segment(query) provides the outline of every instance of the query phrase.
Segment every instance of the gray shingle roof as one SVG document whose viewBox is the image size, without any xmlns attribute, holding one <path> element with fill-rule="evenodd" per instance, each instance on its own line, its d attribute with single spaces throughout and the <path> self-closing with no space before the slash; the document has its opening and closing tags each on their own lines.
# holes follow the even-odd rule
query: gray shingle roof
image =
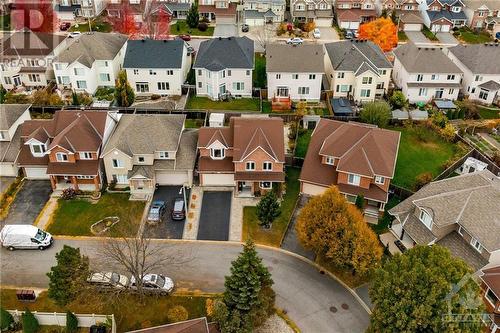
<svg viewBox="0 0 500 333">
<path fill-rule="evenodd" d="M 182 64 L 183 54 L 185 42 L 182 40 L 154 40 L 146 39 L 144 40 L 129 40 L 127 47 L 123 67 L 126 68 L 181 68 Z"/>
<path fill-rule="evenodd" d="M 0 130 L 8 130 L 16 121 L 31 105 L 29 104 L 0 104 Z"/>
<path fill-rule="evenodd" d="M 55 62 L 72 63 L 77 60 L 80 63 L 90 68 L 95 60 L 113 60 L 123 46 L 127 41 L 128 37 L 125 35 L 114 33 L 109 33 L 94 32 L 83 34 L 71 44 L 56 57 Z"/>
<path fill-rule="evenodd" d="M 472 9 L 473 10 L 475 10 L 479 8 L 484 5 L 490 10 L 496 10 L 500 9 L 500 1 L 496 0 L 461 0 L 464 2 L 465 6 Z"/>
<path fill-rule="evenodd" d="M 500 83 L 492 80 L 490 80 L 488 81 L 483 83 L 478 86 L 480 87 L 491 91 L 495 91 L 500 89 Z"/>
<path fill-rule="evenodd" d="M 379 47 L 371 41 L 341 41 L 339 42 L 326 44 L 325 47 L 334 69 L 340 71 L 348 71 L 359 72 L 361 68 L 363 72 L 369 68 L 378 75 L 378 68 L 392 68 L 392 64 L 387 59 Z"/>
<path fill-rule="evenodd" d="M 473 267 L 474 271 L 478 270 L 485 266 L 489 262 L 485 259 L 475 250 L 457 233 L 454 231 L 449 234 L 441 239 L 435 244 L 445 247 L 450 250 L 451 254 L 462 259 L 467 263 Z"/>
<path fill-rule="evenodd" d="M 324 50 L 323 45 L 313 44 L 304 44 L 296 46 L 283 44 L 269 44 L 266 48 L 266 72 L 281 72 L 304 73 L 324 73 Z"/>
<path fill-rule="evenodd" d="M 470 70 L 475 74 L 500 74 L 500 45 L 498 44 L 491 45 L 477 44 L 464 44 L 466 45 L 459 44 L 459 45 L 451 47 L 448 50 L 456 57 Z"/>
<path fill-rule="evenodd" d="M 133 114 L 135 115 L 126 114 L 121 117 L 117 127 L 105 147 L 103 154 L 107 154 L 115 148 L 130 156 L 134 154 L 151 154 L 157 151 L 177 151 L 182 130 L 186 116 L 184 115 L 171 115 Z"/>
<path fill-rule="evenodd" d="M 439 11 L 427 11 L 427 13 L 431 22 L 433 22 L 442 18 L 444 18 L 450 21 L 457 20 L 466 20 L 467 18 L 464 12 L 463 11 L 457 12 L 450 11 L 446 10 L 443 10 Z"/>
<path fill-rule="evenodd" d="M 443 52 L 440 48 L 424 47 L 417 47 L 413 42 L 408 42 L 408 43 L 398 46 L 394 51 L 395 56 L 409 73 L 463 73 Z"/>
<path fill-rule="evenodd" d="M 204 68 L 213 71 L 219 71 L 228 68 L 233 68 L 252 69 L 254 66 L 254 42 L 246 37 L 236 37 L 222 38 L 213 38 L 202 42 L 200 45 L 193 68 Z"/>
</svg>

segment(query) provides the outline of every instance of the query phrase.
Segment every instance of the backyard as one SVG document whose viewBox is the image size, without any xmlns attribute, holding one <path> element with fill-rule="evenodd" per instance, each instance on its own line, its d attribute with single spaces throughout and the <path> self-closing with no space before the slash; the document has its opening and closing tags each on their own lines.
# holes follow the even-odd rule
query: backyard
<svg viewBox="0 0 500 333">
<path fill-rule="evenodd" d="M 475 32 L 472 30 L 468 28 L 460 28 L 458 31 L 459 35 L 456 37 L 466 43 L 472 44 L 476 44 L 485 43 L 492 41 L 492 38 L 489 33 L 485 31 Z"/>
<path fill-rule="evenodd" d="M 83 199 L 64 200 L 60 199 L 57 208 L 52 217 L 47 231 L 56 235 L 85 236 L 92 236 L 90 226 L 94 223 L 106 217 L 111 217 L 116 216 L 120 218 L 120 222 L 108 232 L 103 234 L 110 236 L 131 236 L 136 235 L 140 224 L 145 204 L 141 201 L 129 201 L 129 193 L 117 194 L 104 193 L 97 203 L 92 203 Z M 122 234 L 118 231 L 123 231 L 127 234 Z"/>
<path fill-rule="evenodd" d="M 75 313 L 82 314 L 98 314 L 109 315 L 114 314 L 117 325 L 117 332 L 124 332 L 169 323 L 167 316 L 167 310 L 176 305 L 182 305 L 188 312 L 190 319 L 206 316 L 206 302 L 210 297 L 198 296 L 147 296 L 142 303 L 136 296 L 132 295 L 122 294 L 118 297 L 109 297 L 102 293 L 84 293 L 76 300 L 64 307 L 57 306 L 48 296 L 46 292 L 42 292 L 34 303 L 19 302 L 16 297 L 16 290 L 12 289 L 1 289 L 0 294 L 2 301 L 2 307 L 6 309 L 13 310 L 17 309 L 22 311 L 27 308 L 32 311 L 49 312 L 65 312 L 69 310 Z"/>
<path fill-rule="evenodd" d="M 214 32 L 214 27 L 208 27 L 207 31 L 202 31 L 197 28 L 190 28 L 187 24 L 185 20 L 177 20 L 177 22 L 171 26 L 170 32 L 173 34 L 178 35 L 183 34 L 187 34 L 195 36 L 212 36 Z"/>
<path fill-rule="evenodd" d="M 104 20 L 101 18 L 97 18 L 91 21 L 91 31 L 104 32 L 111 32 L 113 29 L 112 24 Z M 71 27 L 70 27 L 69 31 L 89 32 L 90 28 L 88 23 L 84 23 L 80 24 L 76 24 Z"/>
<path fill-rule="evenodd" d="M 307 131 L 299 132 L 299 133 L 295 150 L 295 157 L 304 158 L 306 158 L 305 157 L 310 140 L 311 140 L 312 130 L 305 130 Z"/>
<path fill-rule="evenodd" d="M 413 189 L 416 184 L 416 177 L 423 173 L 430 172 L 434 178 L 441 173 L 444 169 L 443 167 L 444 163 L 453 158 L 456 154 L 461 153 L 458 145 L 444 141 L 437 133 L 423 126 L 413 126 L 411 127 L 395 127 L 391 129 L 401 132 L 401 137 L 394 179 L 392 180 L 392 184 L 401 187 L 409 189 Z"/>
<path fill-rule="evenodd" d="M 483 107 L 479 106 L 479 111 L 481 118 L 486 119 L 500 119 L 500 110 L 499 108 Z"/>
<path fill-rule="evenodd" d="M 10 14 L 5 14 L 7 15 L 0 15 L 0 30 L 4 30 L 7 31 L 11 29 L 10 24 Z"/>
<path fill-rule="evenodd" d="M 253 73 L 253 84 L 255 88 L 265 88 L 267 79 L 266 74 L 266 59 L 263 53 L 256 53 L 255 56 L 255 65 Z"/>
<path fill-rule="evenodd" d="M 260 111 L 260 100 L 253 98 L 247 98 L 233 99 L 229 101 L 213 101 L 206 97 L 189 96 L 185 109 L 220 110 L 248 111 Z"/>
<path fill-rule="evenodd" d="M 256 207 L 244 207 L 243 216 L 243 242 L 249 238 L 253 239 L 258 244 L 260 244 L 279 247 L 283 236 L 288 226 L 289 221 L 294 209 L 296 201 L 299 195 L 300 185 L 298 178 L 300 174 L 300 169 L 296 168 L 287 168 L 286 173 L 286 192 L 281 203 L 281 214 L 273 223 L 271 229 L 264 229 L 259 226 Z"/>
</svg>

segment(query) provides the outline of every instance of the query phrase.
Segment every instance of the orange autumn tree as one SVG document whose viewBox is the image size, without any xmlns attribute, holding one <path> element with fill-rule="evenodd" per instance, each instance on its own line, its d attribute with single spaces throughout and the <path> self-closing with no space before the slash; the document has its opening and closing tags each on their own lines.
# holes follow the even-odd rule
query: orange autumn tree
<svg viewBox="0 0 500 333">
<path fill-rule="evenodd" d="M 385 52 L 391 51 L 395 47 L 397 46 L 398 41 L 397 28 L 390 18 L 384 18 L 382 17 L 367 23 L 362 24 L 359 29 L 359 34 L 358 39 L 364 39 L 372 41 L 376 44 Z"/>
</svg>

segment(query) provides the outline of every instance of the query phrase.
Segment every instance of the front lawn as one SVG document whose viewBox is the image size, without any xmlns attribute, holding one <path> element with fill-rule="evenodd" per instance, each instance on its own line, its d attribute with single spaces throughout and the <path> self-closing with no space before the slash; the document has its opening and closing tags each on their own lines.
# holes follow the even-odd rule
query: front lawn
<svg viewBox="0 0 500 333">
<path fill-rule="evenodd" d="M 468 28 L 461 28 L 458 30 L 459 34 L 458 39 L 470 44 L 477 44 L 490 42 L 493 40 L 491 36 L 488 32 L 484 31 L 481 31 L 477 33 L 472 30 Z"/>
<path fill-rule="evenodd" d="M 117 295 L 109 297 L 105 294 L 101 293 L 96 293 L 92 295 L 82 295 L 76 300 L 64 307 L 57 306 L 48 296 L 45 291 L 40 294 L 34 303 L 19 302 L 16 297 L 16 290 L 12 289 L 1 289 L 0 294 L 2 301 L 2 307 L 6 309 L 13 310 L 17 309 L 21 311 L 27 308 L 32 311 L 47 312 L 65 312 L 69 310 L 75 313 L 82 314 L 98 314 L 109 315 L 114 314 L 117 327 L 117 332 L 125 332 L 170 323 L 167 317 L 168 309 L 176 305 L 182 305 L 188 312 L 190 319 L 206 316 L 206 302 L 209 297 L 197 296 L 147 296 L 142 304 L 137 296 L 125 294 L 120 295 L 118 300 Z"/>
<path fill-rule="evenodd" d="M 253 84 L 255 88 L 265 88 L 266 86 L 267 80 L 266 69 L 266 59 L 264 54 L 260 53 L 256 53 L 255 56 L 255 67 L 253 73 Z"/>
<path fill-rule="evenodd" d="M 170 32 L 175 35 L 186 34 L 192 35 L 195 36 L 212 36 L 214 32 L 214 27 L 210 27 L 205 31 L 201 31 L 197 28 L 190 28 L 187 24 L 185 20 L 177 20 L 176 24 L 171 25 Z"/>
<path fill-rule="evenodd" d="M 394 179 L 392 180 L 392 184 L 401 187 L 413 190 L 416 183 L 416 177 L 423 173 L 430 172 L 435 177 L 444 170 L 443 165 L 446 161 L 452 158 L 459 150 L 457 145 L 445 141 L 435 132 L 423 126 L 415 126 L 411 127 L 396 127 L 391 129 L 401 131 L 401 137 Z M 425 138 L 425 141 L 421 140 L 421 136 Z"/>
<path fill-rule="evenodd" d="M 481 118 L 486 119 L 499 119 L 500 117 L 500 109 L 496 108 L 487 108 L 479 106 L 479 111 Z"/>
<path fill-rule="evenodd" d="M 233 99 L 230 101 L 213 101 L 206 97 L 202 97 L 192 96 L 188 98 L 185 109 L 193 109 L 216 110 L 223 110 L 246 111 L 260 111 L 260 100 L 255 98 L 245 98 Z"/>
<path fill-rule="evenodd" d="M 286 192 L 281 203 L 281 214 L 273 223 L 271 229 L 264 229 L 259 226 L 256 207 L 244 207 L 243 214 L 243 241 L 245 241 L 249 238 L 251 238 L 258 244 L 279 247 L 283 236 L 286 231 L 287 227 L 295 206 L 296 201 L 298 197 L 300 189 L 300 184 L 298 180 L 300 173 L 300 169 L 288 167 L 286 171 Z"/>
<path fill-rule="evenodd" d="M 85 236 L 92 236 L 90 230 L 90 226 L 94 223 L 106 217 L 118 216 L 121 220 L 109 232 L 104 234 L 110 236 L 132 236 L 136 235 L 139 227 L 144 209 L 145 203 L 141 201 L 129 201 L 129 194 L 116 194 L 104 193 L 97 203 L 94 204 L 84 199 L 64 200 L 60 199 L 56 210 L 53 215 L 47 231 L 56 235 Z M 119 230 L 126 233 L 126 235 L 120 234 Z"/>
<path fill-rule="evenodd" d="M 427 38 L 432 41 L 439 41 L 439 40 L 432 31 L 428 30 L 430 29 L 424 25 L 423 26 L 422 32 L 426 37 Z"/>
<path fill-rule="evenodd" d="M 295 157 L 305 158 L 306 153 L 311 139 L 312 131 L 313 130 L 308 130 L 303 132 L 298 136 L 297 141 L 295 152 Z"/>
<path fill-rule="evenodd" d="M 110 33 L 113 29 L 111 23 L 104 21 L 100 18 L 98 18 L 91 21 L 91 25 L 92 31 Z M 87 22 L 71 26 L 69 30 L 70 31 L 78 31 L 84 33 L 84 32 L 88 32 L 90 31 L 88 22 Z"/>
<path fill-rule="evenodd" d="M 398 34 L 398 40 L 402 42 L 408 41 L 408 38 L 405 32 L 403 31 L 399 31 Z"/>
</svg>

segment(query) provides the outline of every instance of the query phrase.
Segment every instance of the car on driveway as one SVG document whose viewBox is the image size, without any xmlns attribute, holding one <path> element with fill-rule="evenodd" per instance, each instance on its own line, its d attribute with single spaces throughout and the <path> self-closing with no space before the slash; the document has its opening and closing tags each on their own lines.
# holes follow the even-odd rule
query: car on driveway
<svg viewBox="0 0 500 333">
<path fill-rule="evenodd" d="M 315 28 L 313 31 L 313 37 L 317 39 L 321 38 L 321 33 L 319 29 L 320 28 Z"/>
<path fill-rule="evenodd" d="M 70 38 L 77 38 L 81 36 L 82 34 L 81 32 L 77 31 L 72 31 L 74 32 L 70 32 L 69 35 Z"/>
<path fill-rule="evenodd" d="M 346 30 L 344 33 L 345 40 L 346 39 L 351 39 L 355 38 L 355 35 L 353 31 L 351 30 Z"/>
<path fill-rule="evenodd" d="M 178 38 L 183 40 L 185 41 L 189 41 L 191 40 L 191 36 L 188 34 L 181 34 L 177 36 Z"/>
<path fill-rule="evenodd" d="M 174 288 L 174 284 L 173 280 L 160 274 L 147 274 L 142 278 L 143 282 L 143 289 L 147 292 L 153 294 L 159 294 L 165 296 L 169 294 Z M 137 289 L 136 280 L 133 276 L 130 279 L 130 287 L 133 289 Z"/>
<path fill-rule="evenodd" d="M 291 38 L 286 41 L 287 44 L 296 45 L 301 45 L 303 43 L 303 39 L 298 37 L 294 37 L 296 38 Z"/>
<path fill-rule="evenodd" d="M 249 25 L 247 24 L 242 24 L 242 32 L 249 32 Z"/>
<path fill-rule="evenodd" d="M 157 200 L 159 201 L 153 201 L 151 205 L 147 219 L 148 223 L 158 223 L 161 221 L 166 209 L 165 203 L 166 202 L 162 201 Z"/>
<path fill-rule="evenodd" d="M 128 287 L 129 280 L 126 276 L 119 274 L 115 272 L 95 272 L 91 273 L 87 279 L 87 282 L 98 287 L 103 289 L 124 288 Z"/>
<path fill-rule="evenodd" d="M 172 220 L 177 220 L 175 221 L 184 220 L 185 218 L 185 203 L 183 198 L 176 198 L 172 209 L 171 216 Z"/>
</svg>

